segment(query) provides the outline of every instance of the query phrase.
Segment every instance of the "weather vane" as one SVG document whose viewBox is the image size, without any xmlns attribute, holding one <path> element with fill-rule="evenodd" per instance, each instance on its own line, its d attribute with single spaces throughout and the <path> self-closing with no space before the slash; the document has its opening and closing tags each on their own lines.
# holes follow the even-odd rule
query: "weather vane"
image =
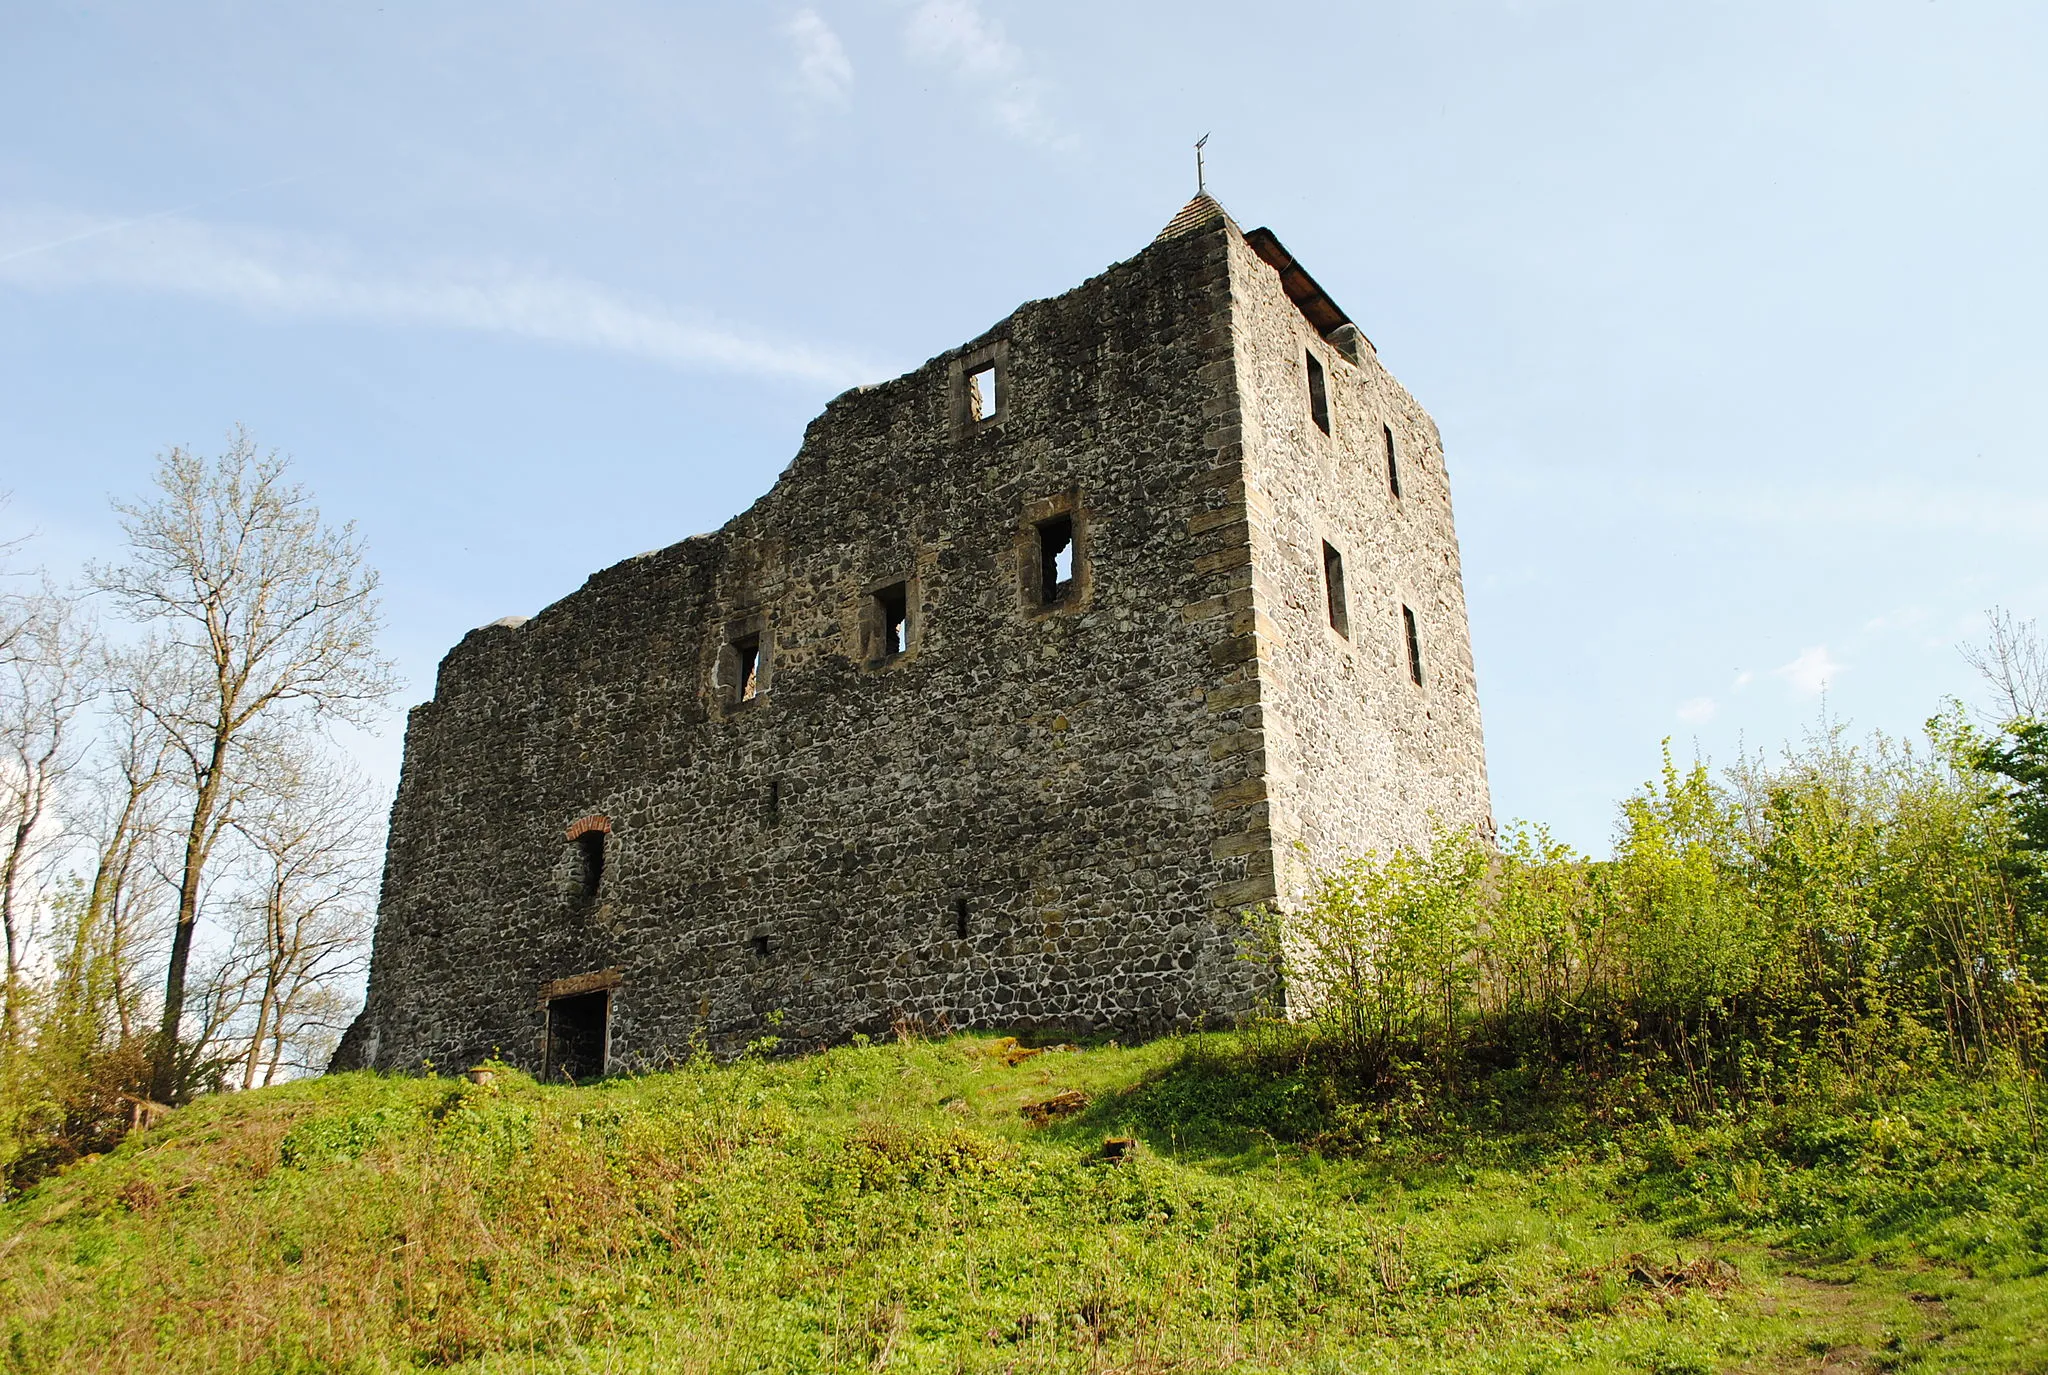
<svg viewBox="0 0 2048 1375">
<path fill-rule="evenodd" d="M 1203 157 L 1203 150 L 1209 138 L 1210 134 L 1206 132 L 1202 137 L 1195 142 L 1194 147 L 1196 154 L 1198 189 L 1198 195 L 1206 194 Z"/>
</svg>

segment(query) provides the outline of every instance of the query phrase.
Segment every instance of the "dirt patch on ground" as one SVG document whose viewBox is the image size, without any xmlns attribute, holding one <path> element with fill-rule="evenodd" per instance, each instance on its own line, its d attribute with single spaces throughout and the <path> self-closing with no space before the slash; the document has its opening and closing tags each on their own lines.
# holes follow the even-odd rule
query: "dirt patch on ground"
<svg viewBox="0 0 2048 1375">
<path fill-rule="evenodd" d="M 1951 1315 L 1944 1299 L 1922 1291 L 1904 1295 L 1888 1285 L 1803 1272 L 1789 1256 L 1760 1256 L 1762 1275 L 1756 1289 L 1756 1311 L 1780 1320 L 1787 1330 L 1785 1342 L 1731 1369 L 1745 1375 L 1868 1375 L 1895 1367 L 1900 1351 L 1939 1343 L 1951 1325 Z"/>
</svg>

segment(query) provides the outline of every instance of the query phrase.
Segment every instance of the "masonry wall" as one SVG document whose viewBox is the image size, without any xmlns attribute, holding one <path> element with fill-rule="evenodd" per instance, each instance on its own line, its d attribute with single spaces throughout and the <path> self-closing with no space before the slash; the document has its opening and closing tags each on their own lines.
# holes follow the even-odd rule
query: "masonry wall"
<svg viewBox="0 0 2048 1375">
<path fill-rule="evenodd" d="M 612 988 L 611 1066 L 658 1065 L 701 1039 L 720 1050 L 768 1033 L 799 1044 L 885 1030 L 898 1019 L 1139 1034 L 1247 1013 L 1260 995 L 1260 970 L 1237 957 L 1236 911 L 1274 891 L 1268 807 L 1237 387 L 1249 344 L 1230 319 L 1243 241 L 1222 221 L 1155 246 L 1061 298 L 1029 304 L 975 342 L 891 383 L 843 394 L 810 426 L 798 456 L 768 496 L 719 531 L 611 567 L 532 619 L 473 631 L 443 661 L 434 698 L 411 714 L 366 1006 L 334 1062 L 401 1069 L 491 1055 L 538 1064 L 548 992 Z M 1035 521 L 1064 512 L 1079 524 L 1079 587 L 1068 605 L 1034 606 Z M 908 652 L 878 663 L 875 589 L 907 579 L 912 610 Z M 1001 411 L 977 422 L 966 405 L 963 372 L 990 357 L 1000 366 Z M 608 829 L 605 875 L 594 900 L 579 896 L 577 826 Z M 760 637 L 762 692 L 736 701 L 734 641 Z M 1413 757 L 1375 744 L 1372 761 Z"/>
<path fill-rule="evenodd" d="M 1447 471 L 1436 424 L 1380 363 L 1368 339 L 1356 334 L 1350 352 L 1318 332 L 1284 292 L 1279 275 L 1241 237 L 1230 237 L 1235 360 L 1241 378 L 1243 465 L 1261 651 L 1258 663 L 1269 798 L 1282 898 L 1296 897 L 1317 873 L 1349 856 L 1427 842 L 1432 817 L 1451 827 L 1492 828 L 1481 726 Z M 1345 629 L 1331 625 L 1326 544 L 1341 559 Z M 1312 415 L 1307 359 L 1321 365 L 1327 404 L 1327 434 Z M 1422 682 L 1413 681 L 1403 607 L 1415 615 Z M 1386 436 L 1391 432 L 1399 491 L 1389 476 Z"/>
</svg>

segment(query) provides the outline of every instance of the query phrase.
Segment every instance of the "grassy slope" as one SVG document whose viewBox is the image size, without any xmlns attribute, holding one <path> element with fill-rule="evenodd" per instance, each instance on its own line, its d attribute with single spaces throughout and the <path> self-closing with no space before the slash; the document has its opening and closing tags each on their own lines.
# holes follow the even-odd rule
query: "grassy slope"
<svg viewBox="0 0 2048 1375">
<path fill-rule="evenodd" d="M 697 1068 L 578 1089 L 350 1075 L 206 1101 L 0 1210 L 0 1368 L 12 1370 L 874 1370 L 2048 1370 L 2048 1206 L 2023 1101 L 2006 1089 L 1931 1090 L 1878 1112 L 1778 1118 L 1686 1132 L 1648 1128 L 1567 1146 L 1496 1135 L 1374 1143 L 1336 1160 L 1286 1144 L 1330 1117 L 1307 1082 L 1246 1068 L 1231 1037 L 1041 1055 L 1010 1067 L 988 1039 L 838 1050 L 800 1061 Z M 1034 1129 L 1019 1106 L 1074 1087 L 1092 1096 L 1081 1115 Z M 1104 1134 L 1128 1132 L 1142 1143 L 1128 1164 L 1101 1161 Z"/>
</svg>

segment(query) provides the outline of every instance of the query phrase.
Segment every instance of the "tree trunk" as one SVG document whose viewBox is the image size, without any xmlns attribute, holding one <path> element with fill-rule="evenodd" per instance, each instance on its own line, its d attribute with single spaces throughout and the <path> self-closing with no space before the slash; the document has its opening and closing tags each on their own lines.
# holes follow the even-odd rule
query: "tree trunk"
<svg viewBox="0 0 2048 1375">
<path fill-rule="evenodd" d="M 17 1003 L 20 963 L 23 956 L 22 937 L 18 931 L 15 908 L 21 868 L 34 822 L 25 797 L 4 864 L 4 875 L 0 875 L 0 928 L 4 928 L 5 954 L 5 989 L 0 991 L 0 1048 L 12 1048 L 18 1040 L 18 1010 Z"/>
<path fill-rule="evenodd" d="M 134 933 L 127 928 L 128 879 L 140 842 L 139 836 L 131 836 L 128 852 L 123 857 L 110 894 L 106 911 L 109 921 L 109 936 L 107 950 L 107 967 L 112 973 L 110 992 L 117 1020 L 119 1041 L 125 1042 L 135 1034 L 139 1009 L 136 1005 L 136 991 L 124 975 L 126 957 Z"/>
<path fill-rule="evenodd" d="M 225 730 L 215 734 L 210 762 L 195 796 L 181 874 L 178 911 L 167 972 L 163 1013 L 152 1071 L 151 1097 L 159 1102 L 170 1103 L 178 1092 L 177 1067 L 187 968 L 197 920 L 201 881 L 213 834 L 227 740 Z"/>
<path fill-rule="evenodd" d="M 246 1058 L 242 1087 L 246 1090 L 255 1086 L 258 1065 L 261 1059 L 276 997 L 284 958 L 284 917 L 285 895 L 281 879 L 272 885 L 266 901 L 266 944 L 265 969 L 257 1016 Z"/>
<path fill-rule="evenodd" d="M 100 933 L 120 895 L 135 847 L 135 819 L 149 784 L 136 782 L 131 776 L 121 810 L 99 851 L 90 888 L 74 929 L 68 968 L 59 989 L 57 1023 L 61 1034 L 81 1053 L 94 1038 L 97 1029 L 93 1024 L 104 995 L 100 982 L 100 956 L 94 951 Z"/>
<path fill-rule="evenodd" d="M 0 1048 L 11 1049 L 17 1045 L 20 1032 L 19 986 L 28 935 L 17 909 L 22 881 L 29 862 L 29 853 L 35 830 L 50 802 L 53 772 L 57 769 L 62 745 L 62 726 L 54 728 L 45 751 L 36 758 L 18 757 L 16 767 L 21 771 L 19 800 L 13 810 L 14 827 L 0 880 L 0 931 L 6 943 L 5 987 L 0 992 Z"/>
</svg>

